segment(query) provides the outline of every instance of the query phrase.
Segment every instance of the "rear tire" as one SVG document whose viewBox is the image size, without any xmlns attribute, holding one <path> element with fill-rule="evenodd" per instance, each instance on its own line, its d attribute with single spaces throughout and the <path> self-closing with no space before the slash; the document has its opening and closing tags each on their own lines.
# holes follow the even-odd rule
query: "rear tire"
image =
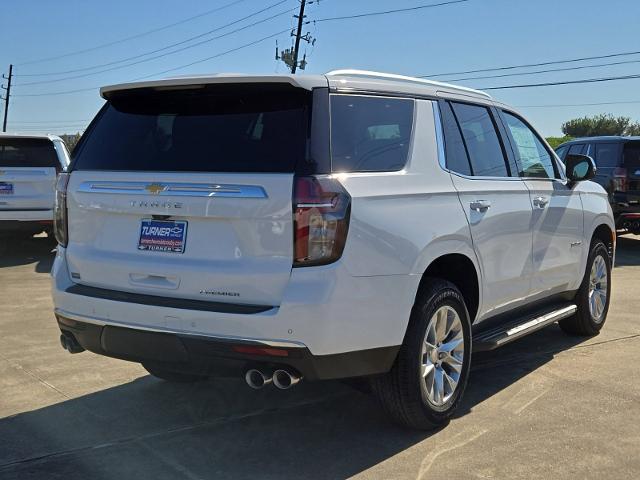
<svg viewBox="0 0 640 480">
<path fill-rule="evenodd" d="M 446 424 L 453 415 L 462 397 L 469 375 L 471 355 L 471 325 L 468 312 L 462 295 L 454 284 L 440 279 L 428 279 L 419 293 L 413 308 L 405 338 L 391 371 L 386 374 L 372 379 L 372 389 L 388 414 L 398 423 L 407 427 L 424 430 L 430 430 Z"/>
<path fill-rule="evenodd" d="M 595 240 L 591 245 L 584 278 L 575 298 L 577 309 L 576 314 L 558 322 L 563 331 L 569 334 L 584 336 L 590 336 L 597 335 L 605 323 L 610 303 L 611 285 L 611 259 L 607 248 L 601 240 Z"/>
<path fill-rule="evenodd" d="M 191 383 L 208 380 L 208 377 L 205 375 L 193 374 L 173 371 L 154 365 L 146 364 L 141 365 L 154 377 L 173 383 Z"/>
</svg>

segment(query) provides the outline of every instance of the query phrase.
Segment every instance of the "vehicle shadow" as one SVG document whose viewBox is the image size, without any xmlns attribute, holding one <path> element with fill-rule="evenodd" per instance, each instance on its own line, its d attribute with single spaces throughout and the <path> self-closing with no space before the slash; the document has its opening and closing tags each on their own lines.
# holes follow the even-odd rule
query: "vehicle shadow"
<svg viewBox="0 0 640 480">
<path fill-rule="evenodd" d="M 640 265 L 640 236 L 632 235 L 626 235 L 622 236 L 618 236 L 617 241 L 615 267 L 623 267 Z"/>
<path fill-rule="evenodd" d="M 131 382 L 0 420 L 0 477 L 6 480 L 16 478 L 114 479 L 135 477 L 139 479 L 192 478 L 291 478 L 322 479 L 346 478 L 364 471 L 439 433 L 405 430 L 390 423 L 372 398 L 339 382 L 304 383 L 287 393 L 269 387 L 259 391 L 250 390 L 240 379 L 224 379 L 192 385 L 167 384 L 146 375 Z M 500 350 L 475 355 L 472 377 L 458 417 L 472 414 L 474 407 L 553 359 L 554 355 L 583 341 L 562 334 L 557 326 L 552 326 Z"/>
<path fill-rule="evenodd" d="M 0 238 L 0 268 L 17 266 L 35 263 L 35 271 L 38 273 L 50 273 L 55 255 L 55 241 L 44 235 L 24 239 L 6 238 Z"/>
</svg>

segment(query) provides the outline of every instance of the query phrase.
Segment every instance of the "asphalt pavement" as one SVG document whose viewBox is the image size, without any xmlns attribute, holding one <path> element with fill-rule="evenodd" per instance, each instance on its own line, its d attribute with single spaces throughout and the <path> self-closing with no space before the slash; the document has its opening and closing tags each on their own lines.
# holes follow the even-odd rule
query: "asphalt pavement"
<svg viewBox="0 0 640 480">
<path fill-rule="evenodd" d="M 619 239 L 610 313 L 602 334 L 589 339 L 566 336 L 554 325 L 499 350 L 474 355 L 472 375 L 460 413 L 446 428 L 430 433 L 403 430 L 390 423 L 370 396 L 342 382 L 303 383 L 289 391 L 249 389 L 242 379 L 224 379 L 189 385 L 170 384 L 151 377 L 139 365 L 98 356 L 87 352 L 71 356 L 60 347 L 50 296 L 49 272 L 53 258 L 51 241 L 42 237 L 9 246 L 0 259 L 0 479 L 213 479 L 300 478 L 311 479 L 372 478 L 531 479 L 640 479 L 640 237 L 627 236 Z"/>
</svg>

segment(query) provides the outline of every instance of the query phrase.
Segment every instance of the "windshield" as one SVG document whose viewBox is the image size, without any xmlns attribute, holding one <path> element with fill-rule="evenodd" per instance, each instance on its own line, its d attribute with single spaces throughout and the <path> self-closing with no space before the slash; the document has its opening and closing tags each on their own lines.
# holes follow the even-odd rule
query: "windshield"
<svg viewBox="0 0 640 480">
<path fill-rule="evenodd" d="M 311 93 L 283 85 L 269 86 L 231 86 L 203 87 L 178 91 L 135 91 L 118 95 L 109 101 L 75 154 L 73 169 L 82 170 L 260 172 L 293 172 L 298 161 L 306 158 Z"/>
<path fill-rule="evenodd" d="M 52 167 L 58 169 L 60 168 L 57 155 L 54 148 L 52 141 L 42 138 L 12 138 L 0 137 L 0 167 Z"/>
</svg>

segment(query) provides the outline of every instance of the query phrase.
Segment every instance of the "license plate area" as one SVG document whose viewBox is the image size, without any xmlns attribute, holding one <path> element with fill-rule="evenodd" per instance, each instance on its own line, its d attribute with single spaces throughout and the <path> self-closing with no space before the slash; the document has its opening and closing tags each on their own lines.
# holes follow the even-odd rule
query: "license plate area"
<svg viewBox="0 0 640 480">
<path fill-rule="evenodd" d="M 139 234 L 138 250 L 152 251 L 174 253 L 184 253 L 186 244 L 187 228 L 187 221 L 181 221 L 162 220 L 146 219 L 142 219 Z"/>
<path fill-rule="evenodd" d="M 0 182 L 0 195 L 13 195 L 14 193 L 14 186 L 12 183 L 4 182 Z"/>
</svg>

